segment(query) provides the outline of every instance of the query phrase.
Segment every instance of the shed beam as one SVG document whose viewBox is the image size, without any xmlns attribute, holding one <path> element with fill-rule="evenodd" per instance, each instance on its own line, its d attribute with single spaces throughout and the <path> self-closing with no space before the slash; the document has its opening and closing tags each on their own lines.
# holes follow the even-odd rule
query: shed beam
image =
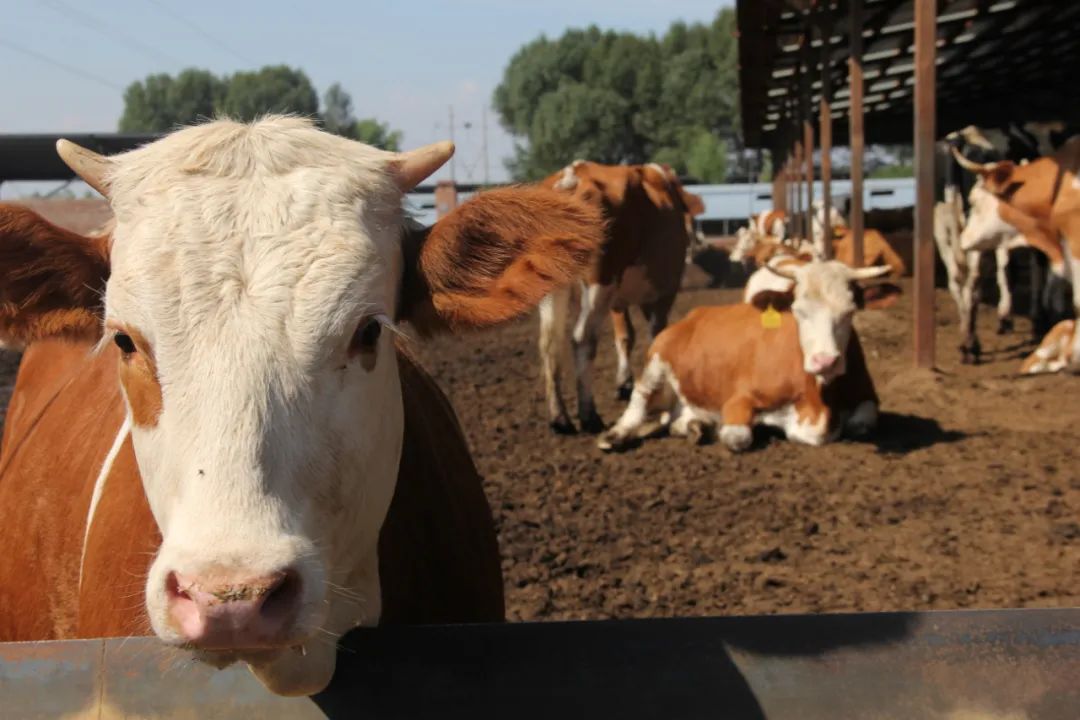
<svg viewBox="0 0 1080 720">
<path fill-rule="evenodd" d="M 933 206 L 935 197 L 935 160 L 936 0 L 915 0 L 915 82 L 914 137 L 916 192 L 914 247 L 915 264 L 914 283 L 914 357 L 916 368 L 932 368 L 935 361 Z"/>
<path fill-rule="evenodd" d="M 860 268 L 864 263 L 864 214 L 863 165 L 865 141 L 864 134 L 863 99 L 862 46 L 862 0 L 850 0 L 850 12 L 849 16 L 850 30 L 849 84 L 850 90 L 849 125 L 849 143 L 851 151 L 850 171 L 851 183 L 851 202 L 849 223 L 852 231 L 853 249 L 853 265 Z"/>
<path fill-rule="evenodd" d="M 830 40 L 832 27 L 831 12 L 826 3 L 819 5 L 819 30 L 823 41 L 821 50 L 822 62 L 822 86 L 819 123 L 822 189 L 822 198 L 825 235 L 823 250 L 825 259 L 832 259 L 834 254 L 830 217 L 832 200 L 831 191 L 832 170 L 831 165 L 832 135 L 831 86 L 830 80 L 831 52 Z"/>
</svg>

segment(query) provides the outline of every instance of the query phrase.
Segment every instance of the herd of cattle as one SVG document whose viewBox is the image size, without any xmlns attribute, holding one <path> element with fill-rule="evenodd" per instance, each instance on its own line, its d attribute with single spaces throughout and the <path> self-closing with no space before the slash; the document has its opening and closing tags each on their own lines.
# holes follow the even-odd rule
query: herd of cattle
<svg viewBox="0 0 1080 720">
<path fill-rule="evenodd" d="M 667 326 L 702 204 L 665 165 L 607 166 L 578 160 L 537 185 L 486 191 L 424 229 L 402 214 L 402 196 L 448 161 L 454 146 L 444 143 L 393 154 L 321 132 L 302 119 L 273 117 L 250 124 L 217 121 L 183 129 L 131 152 L 106 158 L 62 140 L 56 149 L 67 164 L 108 200 L 116 218 L 102 233 L 85 236 L 61 229 L 20 205 L 0 205 L 0 346 L 24 350 L 0 451 L 0 642 L 152 633 L 218 666 L 242 660 L 271 691 L 303 695 L 324 688 L 334 671 L 336 638 L 362 624 L 501 621 L 504 605 L 497 539 L 478 474 L 449 402 L 396 338 L 406 321 L 422 336 L 496 326 L 539 307 L 541 362 L 551 426 L 557 433 L 575 432 L 559 382 L 568 323 L 577 381 L 577 424 L 612 451 L 663 431 L 701 441 L 715 436 L 734 452 L 749 448 L 754 424 L 779 426 L 791 440 L 817 445 L 843 434 L 862 436 L 877 423 L 878 400 L 852 320 L 857 309 L 893 304 L 900 288 L 873 280 L 906 273 L 907 263 L 879 231 L 867 230 L 864 267 L 853 267 L 852 235 L 839 213 L 819 213 L 808 238 L 794 237 L 782 212 L 757 216 L 739 237 L 732 257 L 757 264 L 739 304 L 702 308 Z M 961 311 L 972 307 L 976 253 L 1025 243 L 1046 250 L 1053 278 L 1071 278 L 1080 247 L 1049 252 L 1077 216 L 1076 148 L 1071 142 L 1057 154 L 1022 164 L 957 156 L 977 177 L 967 219 L 955 189 L 938 209 L 941 249 Z M 616 387 L 627 408 L 609 430 L 596 411 L 591 376 L 604 317 L 612 317 L 618 361 Z M 1024 369 L 1053 370 L 1078 358 L 1071 321 L 1056 326 Z M 642 308 L 652 341 L 643 372 L 633 380 L 631 305 Z M 580 287 L 580 311 L 569 323 L 574 287 Z M 828 242 L 837 260 L 822 259 Z"/>
</svg>

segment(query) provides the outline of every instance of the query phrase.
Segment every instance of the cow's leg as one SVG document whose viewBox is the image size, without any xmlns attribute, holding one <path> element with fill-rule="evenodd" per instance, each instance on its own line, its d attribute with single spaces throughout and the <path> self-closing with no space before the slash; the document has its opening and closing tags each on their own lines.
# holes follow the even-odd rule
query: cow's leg
<svg viewBox="0 0 1080 720">
<path fill-rule="evenodd" d="M 605 451 L 621 449 L 632 441 L 654 432 L 662 427 L 663 423 L 649 423 L 650 417 L 661 411 L 670 411 L 672 402 L 668 402 L 669 407 L 660 407 L 665 403 L 659 402 L 669 380 L 670 368 L 658 355 L 654 355 L 648 362 L 641 376 L 635 384 L 627 407 L 614 426 L 600 437 L 597 444 L 600 449 Z M 670 393 L 670 397 L 674 400 L 674 393 Z M 664 412 L 669 418 L 671 413 Z"/>
<path fill-rule="evenodd" d="M 879 414 L 877 401 L 865 400 L 857 405 L 851 416 L 847 418 L 844 424 L 844 431 L 850 438 L 862 438 L 870 434 L 877 426 Z"/>
<path fill-rule="evenodd" d="M 675 293 L 662 297 L 655 302 L 643 306 L 643 310 L 649 322 L 650 340 L 650 344 L 667 326 L 670 312 L 675 300 Z"/>
<path fill-rule="evenodd" d="M 1067 269 L 1068 266 L 1058 268 L 1050 267 L 1047 260 L 1047 270 L 1045 286 L 1042 298 L 1042 304 L 1046 317 L 1043 324 L 1047 332 L 1060 321 L 1074 317 L 1073 311 L 1075 299 L 1073 286 L 1076 268 Z"/>
<path fill-rule="evenodd" d="M 981 255 L 977 250 L 966 254 L 967 268 L 960 291 L 961 301 L 960 328 L 963 339 L 960 347 L 962 364 L 978 364 L 981 354 L 981 347 L 977 333 L 977 318 L 979 302 L 979 293 L 978 284 Z"/>
<path fill-rule="evenodd" d="M 1080 323 L 1080 293 L 1075 286 L 1080 275 L 1080 257 L 1072 256 L 1070 243 L 1066 243 L 1066 247 L 1069 272 L 1073 284 L 1072 293 L 1074 316 Z M 1071 350 L 1068 354 L 1069 361 L 1066 369 L 1072 373 L 1080 373 L 1080 331 L 1074 331 Z"/>
<path fill-rule="evenodd" d="M 539 305 L 540 326 L 539 347 L 549 421 L 551 429 L 558 434 L 573 434 L 576 430 L 567 412 L 562 393 L 562 362 L 566 341 L 566 327 L 568 320 L 570 288 L 566 287 L 555 291 L 543 299 Z"/>
<path fill-rule="evenodd" d="M 617 358 L 616 378 L 616 398 L 621 401 L 629 401 L 634 387 L 634 379 L 630 364 L 630 358 L 635 342 L 635 332 L 630 315 L 629 307 L 622 309 L 616 309 L 611 312 Z"/>
<path fill-rule="evenodd" d="M 1012 298 L 1007 271 L 1010 257 L 1009 249 L 1003 244 L 995 250 L 996 270 L 996 276 L 999 293 L 999 300 L 997 308 L 998 324 L 997 333 L 1000 335 L 1013 331 L 1013 324 L 1011 316 L 1012 310 Z"/>
<path fill-rule="evenodd" d="M 721 442 L 732 452 L 740 452 L 746 449 L 752 444 L 753 438 L 752 426 L 754 414 L 754 408 L 752 400 L 747 397 L 736 396 L 729 399 L 722 408 L 722 420 L 723 424 L 719 434 Z"/>
<path fill-rule="evenodd" d="M 592 433 L 597 433 L 603 430 L 603 422 L 596 409 L 592 386 L 593 367 L 597 351 L 599 330 L 603 319 L 609 312 L 614 296 L 614 287 L 593 284 L 585 287 L 582 293 L 580 314 L 573 333 L 578 396 L 578 417 L 582 430 Z"/>
<path fill-rule="evenodd" d="M 974 257 L 976 264 L 975 271 L 977 272 L 978 253 L 968 253 L 962 256 L 955 247 L 957 232 L 947 227 L 938 227 L 940 220 L 937 216 L 939 208 L 935 208 L 935 230 L 934 237 L 940 257 L 946 269 L 949 291 L 957 307 L 959 327 L 962 340 L 959 348 L 961 355 L 961 362 L 965 364 L 971 362 L 970 334 L 971 320 L 970 296 L 968 282 L 973 272 L 971 265 Z"/>
<path fill-rule="evenodd" d="M 1051 328 L 1051 318 L 1048 310 L 1052 303 L 1048 302 L 1049 298 L 1043 294 L 1045 290 L 1048 296 L 1052 280 L 1047 277 L 1048 271 L 1048 261 L 1046 255 L 1040 251 L 1032 250 L 1029 254 L 1029 316 L 1031 320 L 1032 338 L 1035 342 L 1039 342 Z"/>
</svg>

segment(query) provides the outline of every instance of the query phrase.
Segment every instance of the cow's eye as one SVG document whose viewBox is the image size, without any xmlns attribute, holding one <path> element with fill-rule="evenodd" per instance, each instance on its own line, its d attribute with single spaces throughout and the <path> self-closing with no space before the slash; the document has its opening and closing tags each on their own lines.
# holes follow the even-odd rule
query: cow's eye
<svg viewBox="0 0 1080 720">
<path fill-rule="evenodd" d="M 117 332 L 114 336 L 114 341 L 117 346 L 124 355 L 130 355 L 135 353 L 137 349 L 132 339 L 128 334 L 121 332 Z"/>
<path fill-rule="evenodd" d="M 381 323 L 376 318 L 369 318 L 362 321 L 357 327 L 351 340 L 348 353 L 351 359 L 359 355 L 368 369 L 374 364 L 374 356 L 382 329 Z"/>
</svg>

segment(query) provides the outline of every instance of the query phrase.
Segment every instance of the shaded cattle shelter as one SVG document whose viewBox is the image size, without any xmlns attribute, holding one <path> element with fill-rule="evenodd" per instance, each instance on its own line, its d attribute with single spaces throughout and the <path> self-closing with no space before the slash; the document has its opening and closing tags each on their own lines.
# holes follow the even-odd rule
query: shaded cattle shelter
<svg viewBox="0 0 1080 720">
<path fill-rule="evenodd" d="M 852 189 L 851 218 L 857 263 L 862 260 L 863 186 L 862 158 L 865 142 L 915 144 L 916 197 L 914 246 L 915 362 L 920 368 L 934 365 L 933 279 L 934 275 L 933 210 L 935 195 L 935 140 L 969 124 L 996 127 L 1012 122 L 1080 120 L 1080 108 L 1071 102 L 1072 70 L 1080 64 L 1080 4 L 1072 0 L 737 0 L 741 101 L 746 145 L 771 150 L 774 160 L 773 204 L 797 216 L 796 231 L 810 228 L 815 144 L 821 148 L 821 176 L 826 216 L 830 200 L 828 152 L 834 140 L 852 149 Z"/>
</svg>

